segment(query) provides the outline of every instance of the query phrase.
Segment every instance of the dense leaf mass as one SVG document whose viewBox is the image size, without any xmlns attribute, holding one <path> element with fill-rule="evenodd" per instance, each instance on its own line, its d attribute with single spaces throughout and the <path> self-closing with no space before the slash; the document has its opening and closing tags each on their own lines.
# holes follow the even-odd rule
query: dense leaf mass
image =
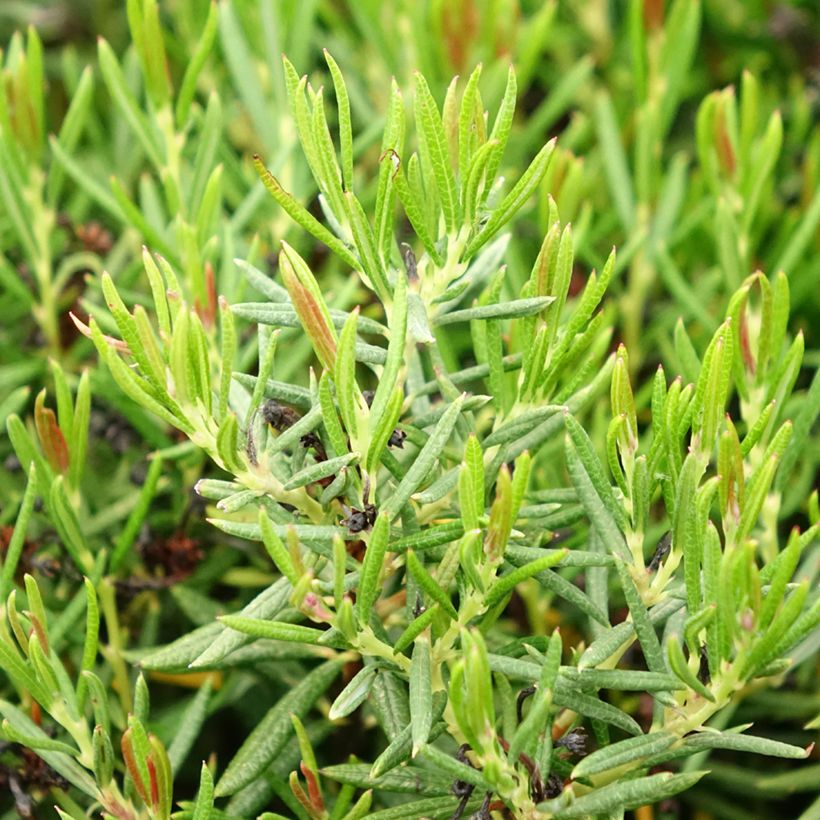
<svg viewBox="0 0 820 820">
<path fill-rule="evenodd" d="M 662 817 L 816 817 L 820 803 L 815 755 L 820 601 L 817 594 L 820 271 L 819 17 L 814 4 L 692 0 L 622 2 L 187 0 L 23 0 L 0 6 L 0 416 L 0 812 L 25 817 L 387 819 Z"/>
</svg>

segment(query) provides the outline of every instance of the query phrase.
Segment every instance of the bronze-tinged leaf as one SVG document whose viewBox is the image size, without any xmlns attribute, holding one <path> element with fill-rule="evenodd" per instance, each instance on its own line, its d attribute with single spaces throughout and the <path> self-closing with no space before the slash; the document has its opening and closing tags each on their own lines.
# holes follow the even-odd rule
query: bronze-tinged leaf
<svg viewBox="0 0 820 820">
<path fill-rule="evenodd" d="M 35 404 L 35 424 L 40 442 L 45 456 L 53 470 L 61 475 L 68 471 L 70 462 L 68 447 L 62 432 L 59 428 L 55 414 L 51 409 L 44 406 L 45 389 L 37 397 Z"/>
<path fill-rule="evenodd" d="M 284 243 L 279 259 L 280 268 L 284 283 L 300 321 L 312 342 L 315 351 L 324 368 L 332 372 L 335 367 L 337 348 L 336 336 L 328 311 L 321 299 L 321 295 L 304 261 L 289 247 Z"/>
<path fill-rule="evenodd" d="M 121 748 L 126 769 L 130 775 L 137 791 L 140 797 L 146 805 L 151 805 L 150 797 L 148 789 L 141 776 L 139 767 L 136 758 L 132 738 L 133 731 L 130 727 L 122 734 L 121 744 Z"/>
<path fill-rule="evenodd" d="M 217 313 L 218 298 L 217 293 L 214 268 L 210 262 L 206 262 L 204 267 L 205 279 L 205 303 L 203 304 L 198 296 L 195 301 L 195 309 L 203 325 L 208 331 L 214 327 Z"/>
<path fill-rule="evenodd" d="M 103 334 L 102 337 L 109 346 L 120 353 L 130 354 L 130 349 L 127 343 L 121 340 Z M 90 327 L 77 317 L 74 313 L 69 311 L 69 316 L 81 334 L 87 338 L 92 339 L 92 333 Z"/>
</svg>

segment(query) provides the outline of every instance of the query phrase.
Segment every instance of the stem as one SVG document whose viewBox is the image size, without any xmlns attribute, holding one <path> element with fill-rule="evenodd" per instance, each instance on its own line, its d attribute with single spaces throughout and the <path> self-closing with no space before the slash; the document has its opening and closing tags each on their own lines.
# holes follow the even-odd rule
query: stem
<svg viewBox="0 0 820 820">
<path fill-rule="evenodd" d="M 409 658 L 401 653 L 395 653 L 392 647 L 377 638 L 370 628 L 366 627 L 357 634 L 355 641 L 350 642 L 354 645 L 355 650 L 362 656 L 374 656 L 383 658 L 400 666 L 404 672 L 409 672 L 411 663 Z"/>
<path fill-rule="evenodd" d="M 114 588 L 109 579 L 104 579 L 99 588 L 100 602 L 106 625 L 109 641 L 108 646 L 102 650 L 105 657 L 111 663 L 114 673 L 114 685 L 125 713 L 130 713 L 133 707 L 130 683 L 128 672 L 122 653 L 123 648 L 122 639 L 118 618 Z"/>
<path fill-rule="evenodd" d="M 58 359 L 61 350 L 58 314 L 58 301 L 52 278 L 52 258 L 49 240 L 55 224 L 54 212 L 45 206 L 42 195 L 44 176 L 39 170 L 34 176 L 34 195 L 36 211 L 33 218 L 32 230 L 36 246 L 37 258 L 33 260 L 34 272 L 37 283 L 40 301 L 35 310 L 35 316 L 46 339 L 50 355 Z"/>
</svg>

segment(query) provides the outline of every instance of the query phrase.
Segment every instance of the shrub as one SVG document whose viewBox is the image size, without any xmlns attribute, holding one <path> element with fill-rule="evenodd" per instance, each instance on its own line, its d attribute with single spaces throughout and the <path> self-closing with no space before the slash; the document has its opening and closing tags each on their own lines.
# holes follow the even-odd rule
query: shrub
<svg viewBox="0 0 820 820">
<path fill-rule="evenodd" d="M 98 58 L 120 140 L 135 152 L 107 188 L 90 169 L 110 163 L 117 146 L 98 142 L 105 155 L 77 157 L 95 138 L 93 73 L 78 74 L 60 133 L 45 143 L 42 48 L 36 33 L 12 39 L 5 65 L 0 191 L 5 205 L 3 284 L 15 314 L 31 313 L 51 357 L 48 377 L 57 413 L 39 391 L 29 425 L 16 415 L 28 402 L 24 381 L 47 380 L 41 363 L 8 362 L 2 414 L 26 483 L 9 496 L 1 594 L 7 602 L 0 637 L 7 778 L 19 810 L 46 788 L 62 817 L 80 817 L 89 807 L 108 817 L 278 817 L 269 808 L 307 818 L 610 817 L 679 795 L 720 815 L 728 801 L 698 781 L 774 793 L 811 790 L 817 767 L 806 763 L 751 782 L 731 762 L 737 752 L 803 760 L 813 749 L 799 729 L 754 731 L 737 716 L 784 684 L 808 687 L 817 647 L 816 541 L 820 517 L 813 480 L 820 381 L 805 374 L 803 325 L 816 276 L 817 193 L 792 207 L 775 171 L 786 140 L 779 112 L 767 112 L 758 79 L 744 73 L 738 111 L 733 89 L 710 92 L 694 116 L 696 170 L 680 152 L 666 162 L 698 39 L 699 4 L 675 2 L 664 24 L 636 2 L 626 22 L 636 105 L 632 170 L 612 92 L 597 89 L 586 121 L 536 145 L 543 109 L 517 117 L 518 74 L 479 66 L 436 102 L 444 61 L 384 88 L 383 117 L 355 132 L 363 93 L 324 52 L 335 105 L 289 61 L 271 62 L 277 120 L 252 59 L 251 7 L 227 2 L 200 16 L 179 14 L 180 42 L 163 32 L 156 2 L 128 3 L 132 47 L 125 62 L 101 39 Z M 225 94 L 199 94 L 217 34 L 228 73 L 251 118 L 251 136 L 223 134 Z M 126 416 L 96 422 L 152 451 L 137 492 L 128 476 L 136 459 L 103 452 L 92 433 L 92 400 Z M 96 253 L 53 235 L 62 206 L 80 218 L 105 214 L 117 239 Z M 276 40 L 304 52 L 294 17 L 277 36 L 275 11 L 259 9 L 266 50 Z M 553 3 L 519 25 L 543 38 L 560 21 Z M 806 692 L 784 696 L 784 716 L 810 729 Z M 590 61 L 582 57 L 565 78 L 566 92 L 588 80 Z M 534 59 L 522 37 L 518 59 L 530 84 Z M 490 114 L 480 93 L 486 72 L 493 90 Z M 89 338 L 102 366 L 77 373 L 89 360 Z M 602 178 L 608 185 L 603 213 L 594 208 Z M 85 270 L 95 278 L 83 293 L 74 275 Z M 799 130 L 802 96 L 788 98 Z M 61 556 L 56 577 L 42 556 Z M 621 249 L 599 254 L 614 233 Z M 70 307 L 76 335 L 60 323 Z M 203 32 L 183 42 L 194 18 Z M 296 140 L 303 159 L 284 159 Z M 277 241 L 267 258 L 269 220 Z"/>
</svg>

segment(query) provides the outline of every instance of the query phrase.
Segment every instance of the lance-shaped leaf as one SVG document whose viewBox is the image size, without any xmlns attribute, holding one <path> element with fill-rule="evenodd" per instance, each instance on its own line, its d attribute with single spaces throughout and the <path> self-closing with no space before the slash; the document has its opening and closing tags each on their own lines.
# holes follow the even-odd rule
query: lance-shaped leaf
<svg viewBox="0 0 820 820">
<path fill-rule="evenodd" d="M 495 710 L 489 660 L 485 641 L 479 630 L 463 630 L 461 635 L 465 666 L 464 673 L 466 716 L 467 723 L 471 726 L 474 736 L 479 739 L 479 745 L 492 734 L 495 723 Z"/>
<path fill-rule="evenodd" d="M 452 402 L 440 419 L 431 435 L 396 489 L 381 509 L 391 520 L 398 515 L 411 496 L 425 480 L 429 479 L 429 475 L 439 456 L 443 450 L 451 434 L 461 410 L 465 395 L 462 395 Z"/>
<path fill-rule="evenodd" d="M 374 684 L 370 698 L 380 725 L 391 742 L 410 724 L 409 705 L 407 695 L 407 687 L 397 674 L 386 669 L 381 669 Z"/>
<path fill-rule="evenodd" d="M 92 670 L 96 659 L 99 643 L 99 631 L 100 615 L 96 592 L 93 584 L 88 578 L 84 578 L 84 583 L 86 595 L 86 631 L 81 662 L 81 673 L 76 688 L 76 696 L 80 709 L 83 707 L 87 693 L 87 680 L 82 672 Z"/>
<path fill-rule="evenodd" d="M 114 757 L 113 746 L 109 736 L 102 725 L 97 725 L 94 730 L 92 738 L 93 758 L 93 768 L 95 779 L 100 786 L 107 786 L 113 777 L 114 769 Z"/>
<path fill-rule="evenodd" d="M 398 732 L 387 747 L 374 762 L 370 772 L 371 778 L 377 778 L 386 772 L 409 759 L 412 753 L 412 727 L 409 723 L 402 730 Z M 438 691 L 433 694 L 432 700 L 433 716 L 433 728 L 430 738 L 430 743 L 444 729 L 443 724 L 440 723 L 447 701 L 446 692 Z"/>
<path fill-rule="evenodd" d="M 265 770 L 281 751 L 292 735 L 293 727 L 290 716 L 292 712 L 302 719 L 314 703 L 327 689 L 341 669 L 344 661 L 334 660 L 325 663 L 313 670 L 283 696 L 265 716 L 247 738 L 226 769 L 215 790 L 216 797 L 230 795 L 252 782 Z"/>
<path fill-rule="evenodd" d="M 691 670 L 684 657 L 683 652 L 675 635 L 671 635 L 667 641 L 667 655 L 670 667 L 677 676 L 692 689 L 697 692 L 711 702 L 715 702 L 715 697 L 699 679 L 695 673 Z"/>
<path fill-rule="evenodd" d="M 697 783 L 707 772 L 701 771 L 682 774 L 674 774 L 666 772 L 625 782 L 616 782 L 595 790 L 575 800 L 569 807 L 560 809 L 553 814 L 554 820 L 569 820 L 631 809 L 648 804 L 652 804 L 687 790 Z"/>
<path fill-rule="evenodd" d="M 437 614 L 441 611 L 439 607 L 434 605 L 427 609 L 411 621 L 399 637 L 394 643 L 393 650 L 395 654 L 401 653 L 415 641 L 416 637 L 431 625 Z"/>
<path fill-rule="evenodd" d="M 521 752 L 531 752 L 539 733 L 547 731 L 549 711 L 553 701 L 553 688 L 558 676 L 562 644 L 560 632 L 556 629 L 550 638 L 534 701 L 526 717 L 517 728 L 510 744 L 508 759 L 518 762 Z"/>
<path fill-rule="evenodd" d="M 326 48 L 324 50 L 324 56 L 331 73 L 336 99 L 338 115 L 343 182 L 346 190 L 352 190 L 353 182 L 353 147 L 350 107 L 348 94 L 345 82 L 341 72 L 336 62 Z"/>
<path fill-rule="evenodd" d="M 807 759 L 811 753 L 813 746 L 805 748 L 767 738 L 747 735 L 734 730 L 719 732 L 710 730 L 691 735 L 685 739 L 685 745 L 695 750 L 710 749 L 722 749 L 745 752 L 783 758 L 796 759 Z"/>
<path fill-rule="evenodd" d="M 338 457 L 349 451 L 348 440 L 339 418 L 331 386 L 331 375 L 327 371 L 322 374 L 319 383 L 319 403 L 321 419 L 331 444 Z"/>
<path fill-rule="evenodd" d="M 260 506 L 258 516 L 258 521 L 263 542 L 266 549 L 278 570 L 283 574 L 294 587 L 298 584 L 299 578 L 296 568 L 290 555 L 283 542 L 276 532 L 264 508 Z"/>
<path fill-rule="evenodd" d="M 597 666 L 616 652 L 623 643 L 632 639 L 635 629 L 634 622 L 624 621 L 608 630 L 599 637 L 588 647 L 579 660 L 579 668 L 585 669 Z M 680 598 L 669 597 L 661 603 L 653 607 L 649 612 L 649 619 L 652 624 L 661 624 L 668 618 L 684 606 L 685 601 Z"/>
<path fill-rule="evenodd" d="M 799 536 L 799 532 L 796 528 L 791 534 L 786 547 L 769 566 L 772 567 L 771 576 L 771 581 L 768 592 L 763 600 L 758 619 L 759 628 L 766 629 L 770 624 L 778 608 L 782 602 L 787 586 L 793 575 L 803 550 L 812 537 L 811 529 L 803 538 Z M 812 529 L 816 535 L 820 526 L 816 525 Z"/>
<path fill-rule="evenodd" d="M 608 551 L 616 556 L 626 559 L 628 555 L 627 545 L 618 523 L 619 509 L 624 513 L 615 500 L 612 490 L 605 477 L 600 462 L 590 448 L 585 447 L 589 437 L 581 438 L 582 449 L 579 451 L 575 438 L 568 434 L 565 445 L 567 463 L 573 484 L 594 528 Z M 573 419 L 570 423 L 572 430 L 577 423 Z M 567 419 L 573 418 L 567 415 Z"/>
<path fill-rule="evenodd" d="M 793 425 L 785 421 L 767 449 L 762 462 L 750 477 L 747 483 L 744 504 L 737 530 L 736 539 L 740 541 L 750 534 L 762 509 L 767 495 L 771 487 L 781 458 L 792 435 Z"/>
<path fill-rule="evenodd" d="M 390 330 L 387 356 L 382 373 L 373 398 L 370 417 L 372 430 L 378 426 L 396 388 L 399 373 L 404 361 L 408 312 L 407 289 L 407 279 L 403 274 L 397 273 L 391 308 L 389 314 L 389 326 Z"/>
<path fill-rule="evenodd" d="M 393 227 L 395 219 L 395 181 L 397 168 L 400 164 L 400 158 L 403 154 L 405 122 L 404 103 L 397 83 L 392 79 L 391 86 L 390 99 L 388 104 L 381 149 L 374 215 L 374 229 L 377 244 L 383 263 L 389 260 L 393 238 Z"/>
<path fill-rule="evenodd" d="M 60 751 L 41 748 L 38 752 L 38 756 L 44 760 L 49 766 L 65 778 L 68 782 L 93 799 L 98 799 L 98 790 L 94 780 L 85 769 L 76 762 L 73 757 Z M 20 734 L 29 737 L 36 738 L 36 742 L 48 741 L 52 739 L 18 707 L 4 700 L 0 700 L 0 712 L 14 730 Z"/>
<path fill-rule="evenodd" d="M 112 48 L 105 40 L 101 39 L 98 42 L 98 55 L 103 78 L 111 96 L 130 127 L 135 133 L 147 155 L 158 170 L 164 168 L 163 154 L 157 134 L 129 88 L 120 65 Z"/>
<path fill-rule="evenodd" d="M 373 684 L 377 671 L 377 666 L 370 665 L 363 668 L 353 677 L 334 701 L 328 714 L 330 720 L 336 720 L 351 714 L 367 697 Z"/>
<path fill-rule="evenodd" d="M 111 554 L 110 563 L 111 570 L 119 568 L 128 556 L 148 513 L 151 502 L 156 494 L 163 467 L 163 459 L 157 453 L 151 461 L 136 504 L 119 534 Z"/>
<path fill-rule="evenodd" d="M 208 677 L 186 706 L 175 735 L 168 749 L 168 757 L 172 772 L 176 773 L 188 755 L 199 734 L 207 715 L 207 710 L 213 686 L 213 677 Z"/>
<path fill-rule="evenodd" d="M 633 620 L 635 631 L 650 670 L 654 672 L 663 673 L 667 671 L 660 643 L 645 606 L 626 565 L 620 561 L 616 561 L 616 565 L 628 607 Z"/>
<path fill-rule="evenodd" d="M 485 551 L 492 561 L 499 562 L 504 553 L 511 531 L 514 518 L 512 484 L 509 469 L 506 465 L 502 465 L 497 477 L 495 498 L 491 507 L 485 543 Z"/>
<path fill-rule="evenodd" d="M 28 474 L 28 479 L 12 533 L 5 553 L 0 576 L 0 600 L 5 601 L 13 586 L 15 574 L 22 554 L 26 539 L 26 534 L 36 499 L 38 489 L 36 464 L 32 461 Z"/>
<path fill-rule="evenodd" d="M 78 757 L 80 753 L 76 748 L 66 743 L 52 739 L 47 736 L 30 735 L 16 729 L 11 725 L 8 719 L 4 719 L 0 728 L 0 732 L 5 740 L 14 743 L 20 744 L 36 752 L 43 751 L 55 752 L 74 757 Z"/>
<path fill-rule="evenodd" d="M 634 719 L 623 711 L 593 696 L 578 691 L 574 685 L 568 684 L 559 677 L 555 687 L 553 700 L 555 704 L 572 710 L 588 717 L 619 728 L 630 735 L 636 736 L 642 733 L 640 727 Z"/>
<path fill-rule="evenodd" d="M 451 817 L 460 806 L 460 800 L 451 795 L 439 797 L 434 797 L 411 801 L 400 805 L 374 812 L 368 815 L 369 820 L 417 820 L 422 817 Z M 477 811 L 481 805 L 483 799 L 480 795 L 468 800 L 464 807 L 464 811 L 469 812 Z"/>
<path fill-rule="evenodd" d="M 512 189 L 492 212 L 489 218 L 478 233 L 469 243 L 463 254 L 462 259 L 469 259 L 501 229 L 523 206 L 538 187 L 546 172 L 554 152 L 556 142 L 554 138 L 542 148 Z"/>
<path fill-rule="evenodd" d="M 584 778 L 622 766 L 637 765 L 644 759 L 664 751 L 679 739 L 672 733 L 660 731 L 624 740 L 595 751 L 578 763 L 573 770 L 572 775 L 573 779 Z"/>
<path fill-rule="evenodd" d="M 488 139 L 488 143 L 493 143 L 494 147 L 487 164 L 486 176 L 487 180 L 483 197 L 485 201 L 490 189 L 494 183 L 512 126 L 515 109 L 518 88 L 515 70 L 512 65 L 508 68 L 505 90 Z"/>
<path fill-rule="evenodd" d="M 509 421 L 502 424 L 483 440 L 483 446 L 487 448 L 499 444 L 505 444 L 517 441 L 547 419 L 554 416 L 566 408 L 562 405 L 548 405 L 527 410 Z"/>
<path fill-rule="evenodd" d="M 353 268 L 360 268 L 358 259 L 342 241 L 332 233 L 284 189 L 278 180 L 265 166 L 260 157 L 254 156 L 254 165 L 267 190 L 295 222 L 324 244 L 349 266 Z"/>
<path fill-rule="evenodd" d="M 369 624 L 372 608 L 379 596 L 380 591 L 379 578 L 382 570 L 389 537 L 389 518 L 386 512 L 382 511 L 378 517 L 369 538 L 364 560 L 361 571 L 359 588 L 357 592 L 356 611 L 358 620 L 363 626 Z"/>
<path fill-rule="evenodd" d="M 409 171 L 413 164 L 413 159 L 418 157 L 414 154 L 408 162 L 408 174 L 402 167 L 400 157 L 391 155 L 395 166 L 393 183 L 397 194 L 407 217 L 415 233 L 423 245 L 425 250 L 438 267 L 445 265 L 445 260 L 436 245 L 436 241 L 428 227 L 426 217 L 419 204 L 419 199 L 411 188 L 408 178 Z M 383 160 L 383 165 L 387 162 Z"/>
<path fill-rule="evenodd" d="M 169 820 L 172 801 L 172 795 L 173 785 L 171 764 L 165 747 L 156 735 L 150 734 L 148 738 L 151 751 L 149 759 L 149 765 L 151 781 L 151 801 L 155 816 L 161 820 Z"/>
<path fill-rule="evenodd" d="M 193 807 L 192 820 L 210 820 L 213 811 L 214 789 L 213 778 L 206 764 L 204 762 L 201 767 L 200 774 L 199 788 L 197 793 L 196 800 Z"/>
<path fill-rule="evenodd" d="M 621 453 L 629 452 L 637 446 L 637 427 L 635 403 L 629 377 L 628 357 L 626 349 L 622 344 L 617 351 L 615 365 L 613 371 L 611 389 L 611 400 L 613 415 L 622 416 L 626 419 L 626 425 L 621 431 L 618 442 Z"/>
<path fill-rule="evenodd" d="M 717 331 L 705 355 L 694 399 L 695 418 L 693 429 L 699 433 L 701 446 L 706 452 L 711 452 L 729 392 L 733 355 L 733 335 L 731 331 L 731 324 L 728 319 Z"/>
<path fill-rule="evenodd" d="M 67 444 L 54 413 L 51 409 L 44 406 L 45 390 L 41 390 L 36 399 L 34 411 L 35 424 L 42 449 L 49 464 L 56 473 L 63 474 L 67 472 L 70 458 Z"/>
<path fill-rule="evenodd" d="M 766 630 L 751 649 L 741 665 L 740 674 L 744 676 L 751 676 L 763 669 L 767 663 L 774 659 L 775 649 L 781 639 L 798 619 L 803 609 L 808 593 L 809 585 L 808 580 L 804 580 L 799 585 L 784 602 L 780 610 Z"/>
<path fill-rule="evenodd" d="M 455 232 L 460 219 L 459 200 L 445 133 L 440 114 L 426 81 L 420 73 L 415 73 L 415 113 L 420 135 L 423 135 L 423 146 L 432 171 L 442 208 L 446 230 L 450 233 Z"/>
<path fill-rule="evenodd" d="M 458 125 L 458 166 L 459 178 L 463 207 L 468 174 L 472 158 L 480 143 L 478 130 L 483 124 L 483 111 L 480 110 L 478 88 L 482 67 L 479 63 L 471 74 L 462 96 Z"/>
<path fill-rule="evenodd" d="M 355 344 L 359 309 L 357 305 L 346 321 L 339 340 L 337 357 L 335 362 L 334 379 L 337 388 L 336 393 L 342 419 L 346 429 L 350 436 L 355 438 L 358 434 L 358 419 L 360 411 L 359 404 L 364 402 L 356 382 L 355 367 Z"/>
<path fill-rule="evenodd" d="M 200 651 L 187 663 L 192 668 L 205 668 L 219 663 L 234 651 L 251 642 L 250 637 L 230 629 L 223 629 L 221 634 L 206 636 L 198 633 L 196 643 L 192 640 L 190 644 L 183 638 L 172 644 L 152 659 L 166 663 L 173 662 L 175 657 L 186 656 L 189 652 Z M 261 592 L 238 613 L 245 618 L 273 619 L 286 607 L 292 590 L 290 582 L 286 578 L 282 578 Z M 260 532 L 256 540 L 261 540 Z"/>
<path fill-rule="evenodd" d="M 297 252 L 283 241 L 279 258 L 279 263 L 284 283 L 287 289 L 294 307 L 319 359 L 325 368 L 333 372 L 335 368 L 338 341 L 331 316 L 314 276 L 305 262 Z"/>
<path fill-rule="evenodd" d="M 484 496 L 485 490 L 484 471 L 482 447 L 475 435 L 471 435 L 468 439 L 465 450 L 465 460 L 459 471 L 458 485 L 459 489 L 459 502 L 462 520 L 465 530 L 477 529 L 479 525 L 479 517 L 484 515 Z"/>
<path fill-rule="evenodd" d="M 365 763 L 348 763 L 324 767 L 319 771 L 323 776 L 341 783 L 347 783 L 360 788 L 374 788 L 389 792 L 434 795 L 449 794 L 449 787 L 452 781 L 448 773 L 432 770 L 411 765 L 394 769 L 375 779 L 370 778 L 370 765 Z M 420 777 L 423 771 L 425 777 Z"/>
<path fill-rule="evenodd" d="M 224 615 L 219 617 L 219 620 L 224 626 L 255 638 L 261 638 L 314 645 L 326 642 L 326 631 L 297 624 L 262 620 L 244 617 L 237 615 Z M 344 646 L 342 641 L 334 641 L 339 646 Z"/>
<path fill-rule="evenodd" d="M 80 525 L 79 519 L 69 499 L 62 476 L 58 476 L 52 484 L 50 495 L 50 505 L 55 526 L 65 547 L 76 567 L 86 573 L 90 574 L 93 566 L 93 559 L 88 547 Z"/>
<path fill-rule="evenodd" d="M 539 313 L 555 300 L 552 296 L 540 296 L 519 299 L 474 307 L 440 314 L 434 320 L 434 326 L 444 326 L 461 322 L 496 319 L 508 319 L 530 316 Z"/>
<path fill-rule="evenodd" d="M 519 567 L 508 574 L 502 576 L 493 584 L 488 593 L 485 600 L 487 608 L 491 609 L 497 604 L 520 583 L 543 572 L 559 563 L 568 554 L 568 550 L 558 550 Z"/>
<path fill-rule="evenodd" d="M 443 752 L 434 746 L 427 744 L 422 751 L 422 757 L 435 766 L 437 770 L 448 772 L 453 779 L 468 783 L 484 791 L 490 791 L 491 787 L 480 771 Z"/>
<path fill-rule="evenodd" d="M 433 715 L 431 670 L 431 651 L 429 635 L 425 633 L 418 636 L 414 643 L 409 675 L 409 696 L 412 745 L 412 753 L 414 757 L 427 742 L 432 727 Z"/>
<path fill-rule="evenodd" d="M 286 491 L 293 490 L 316 482 L 327 477 L 336 475 L 343 469 L 357 461 L 357 454 L 348 454 L 310 465 L 292 476 L 283 486 Z"/>
<path fill-rule="evenodd" d="M 404 396 L 402 389 L 397 387 L 390 396 L 378 422 L 375 426 L 371 426 L 371 439 L 366 459 L 366 470 L 371 475 L 376 471 L 387 446 L 395 430 L 402 411 Z M 370 417 L 372 425 L 373 415 L 373 410 L 371 409 Z"/>
<path fill-rule="evenodd" d="M 153 787 L 151 772 L 149 767 L 150 747 L 147 733 L 142 723 L 131 714 L 128 720 L 128 726 L 121 739 L 121 748 L 126 769 L 132 780 L 139 796 L 146 805 L 152 806 L 152 797 Z"/>
<path fill-rule="evenodd" d="M 424 592 L 428 595 L 430 599 L 439 604 L 444 611 L 454 620 L 458 617 L 457 613 L 447 593 L 430 574 L 412 550 L 408 550 L 406 554 L 407 569 Z"/>
</svg>

